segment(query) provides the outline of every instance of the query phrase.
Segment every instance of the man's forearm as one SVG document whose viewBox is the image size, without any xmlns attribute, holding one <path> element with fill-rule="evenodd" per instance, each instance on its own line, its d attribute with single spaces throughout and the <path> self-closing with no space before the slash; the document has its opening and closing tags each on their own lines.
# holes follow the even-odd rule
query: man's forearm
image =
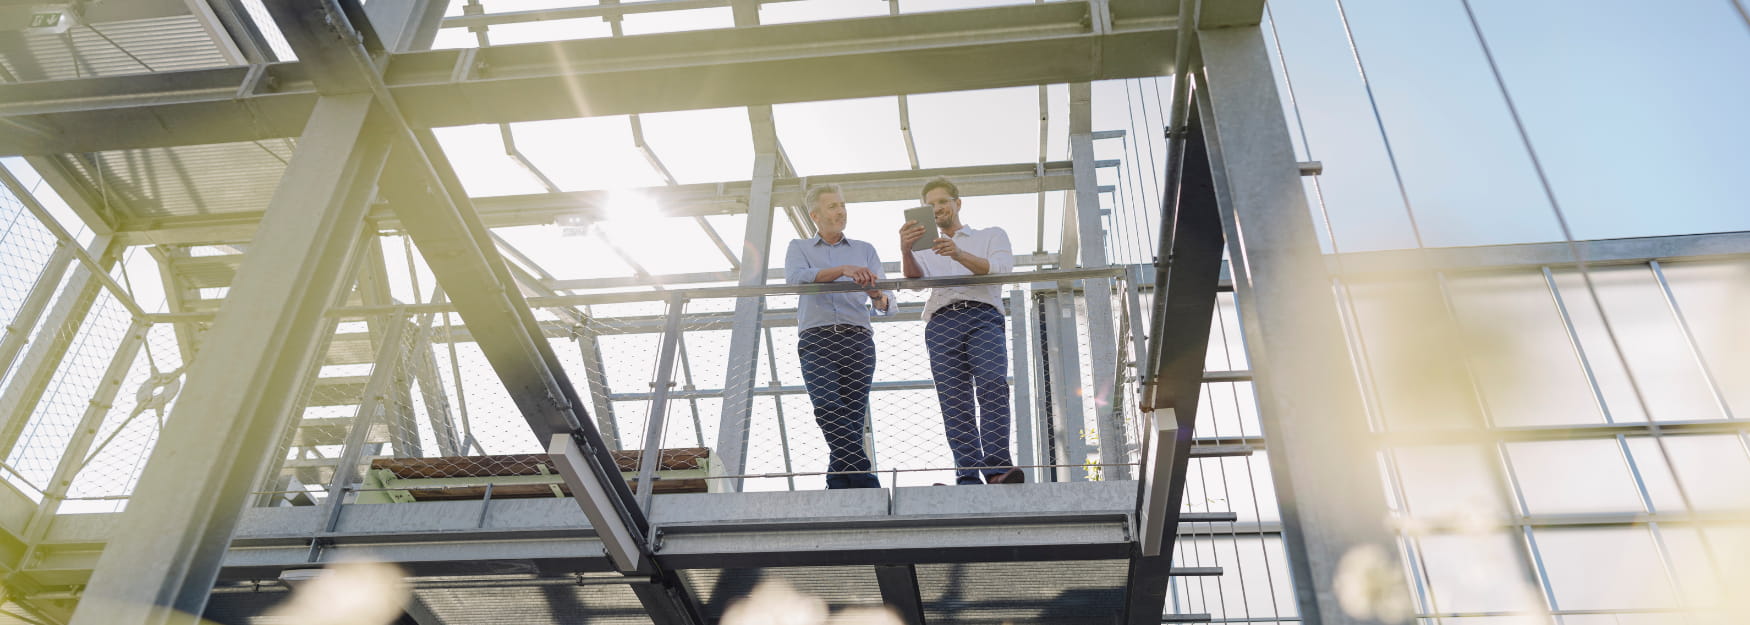
<svg viewBox="0 0 1750 625">
<path fill-rule="evenodd" d="M 913 254 L 912 250 L 907 247 L 902 247 L 902 271 L 905 277 L 909 279 L 923 278 L 923 273 Z"/>
<path fill-rule="evenodd" d="M 989 273 L 990 269 L 990 264 L 986 259 L 961 251 L 954 259 L 964 266 L 975 275 L 985 275 Z"/>
<path fill-rule="evenodd" d="M 832 282 L 845 275 L 842 267 L 830 267 L 820 270 L 815 276 L 813 282 L 821 283 Z"/>
</svg>

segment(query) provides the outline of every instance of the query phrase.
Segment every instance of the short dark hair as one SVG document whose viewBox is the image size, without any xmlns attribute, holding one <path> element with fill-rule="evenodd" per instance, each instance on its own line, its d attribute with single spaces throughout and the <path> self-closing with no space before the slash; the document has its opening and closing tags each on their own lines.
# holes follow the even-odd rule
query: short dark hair
<svg viewBox="0 0 1750 625">
<path fill-rule="evenodd" d="M 927 196 L 930 191 L 940 188 L 945 189 L 953 199 L 960 199 L 960 194 L 956 185 L 945 177 L 937 177 L 928 181 L 923 188 L 920 197 Z"/>
</svg>

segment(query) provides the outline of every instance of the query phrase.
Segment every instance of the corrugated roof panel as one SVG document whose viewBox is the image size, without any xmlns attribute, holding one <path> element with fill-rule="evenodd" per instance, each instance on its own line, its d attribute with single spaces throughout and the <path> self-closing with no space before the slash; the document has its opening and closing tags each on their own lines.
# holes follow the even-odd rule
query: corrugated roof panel
<svg viewBox="0 0 1750 625">
<path fill-rule="evenodd" d="M 74 26 L 64 34 L 26 33 L 16 36 L 22 39 L 24 54 L 15 49 L 3 60 L 8 69 L 21 80 L 44 80 L 185 70 L 230 65 L 199 20 L 193 14 L 157 18 Z"/>
<path fill-rule="evenodd" d="M 100 153 L 103 181 L 117 197 L 111 206 L 134 219 L 145 219 L 258 211 L 266 208 L 292 154 L 290 143 L 281 139 L 258 142 L 186 146 Z M 80 174 L 92 188 L 98 188 L 98 177 L 86 159 L 74 159 Z"/>
</svg>

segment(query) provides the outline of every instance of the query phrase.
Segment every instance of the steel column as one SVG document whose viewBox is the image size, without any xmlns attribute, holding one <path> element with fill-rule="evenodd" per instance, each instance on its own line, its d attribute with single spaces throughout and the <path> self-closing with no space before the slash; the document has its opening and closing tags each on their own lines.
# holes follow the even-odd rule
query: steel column
<svg viewBox="0 0 1750 625">
<path fill-rule="evenodd" d="M 1402 571 L 1395 533 L 1385 525 L 1384 489 L 1361 398 L 1308 209 L 1262 34 L 1257 27 L 1239 27 L 1199 32 L 1204 67 L 1196 97 L 1202 109 L 1222 222 L 1229 241 L 1236 295 L 1239 300 L 1263 429 L 1274 450 L 1268 457 L 1282 509 L 1285 544 L 1303 620 L 1310 625 L 1376 622 L 1347 615 L 1336 603 L 1334 581 L 1338 560 L 1356 549 L 1372 550 L 1387 561 L 1390 571 Z M 1412 605 L 1406 584 L 1390 600 Z"/>
<path fill-rule="evenodd" d="M 685 300 L 678 295 L 670 298 L 667 305 L 668 323 L 661 340 L 653 387 L 653 392 L 646 418 L 646 427 L 639 467 L 637 490 L 640 507 L 649 513 L 654 492 L 654 483 L 662 452 L 662 442 L 665 434 L 669 395 L 681 333 L 680 321 L 684 314 Z"/>
<path fill-rule="evenodd" d="M 20 561 L 21 568 L 29 563 L 77 475 L 84 468 L 88 454 L 120 388 L 136 358 L 150 325 L 141 321 L 135 321 L 120 344 L 73 434 L 43 495 L 42 502 L 30 519 L 23 537 L 28 546 L 26 554 Z"/>
<path fill-rule="evenodd" d="M 1047 353 L 1053 355 L 1049 359 L 1051 395 L 1054 416 L 1050 435 L 1055 442 L 1055 454 L 1052 464 L 1074 465 L 1052 470 L 1065 481 L 1087 481 L 1087 475 L 1079 466 L 1086 462 L 1088 454 L 1085 438 L 1085 415 L 1082 403 L 1079 350 L 1076 319 L 1075 300 L 1070 281 L 1057 282 L 1058 290 L 1045 300 L 1044 330 Z"/>
<path fill-rule="evenodd" d="M 1130 480 L 1129 467 L 1124 465 L 1129 444 L 1123 422 L 1123 413 L 1117 401 L 1117 342 L 1111 293 L 1112 280 L 1100 278 L 1083 280 L 1083 297 L 1088 315 L 1089 357 L 1093 387 L 1089 396 L 1095 405 L 1095 418 L 1098 425 L 1101 462 L 1107 465 L 1102 471 L 1102 479 Z M 1074 200 L 1081 266 L 1085 268 L 1108 267 L 1105 238 L 1095 166 L 1091 116 L 1091 86 L 1087 83 L 1070 84 L 1069 120 L 1070 144 L 1076 186 Z"/>
<path fill-rule="evenodd" d="M 1038 430 L 1034 417 L 1035 413 L 1032 392 L 1032 385 L 1035 370 L 1028 346 L 1028 340 L 1031 317 L 1028 313 L 1026 292 L 1020 289 L 1013 289 L 1010 293 L 1008 306 L 1010 323 L 1013 390 L 1012 394 L 1014 443 L 1018 451 L 1016 458 L 1018 465 L 1025 467 L 1037 464 L 1035 437 Z M 1039 481 L 1040 470 L 1033 468 L 1023 469 L 1033 483 Z"/>
<path fill-rule="evenodd" d="M 213 325 L 205 355 L 191 364 L 187 385 L 140 480 L 123 519 L 136 531 L 116 539 L 105 548 L 73 624 L 96 625 L 118 622 L 160 624 L 178 621 L 163 607 L 200 615 L 251 485 L 289 422 L 302 376 L 318 357 L 319 332 L 328 325 L 322 313 L 346 282 L 369 202 L 389 148 L 387 138 L 371 129 L 381 126 L 368 94 L 320 99 L 309 125 L 270 205 L 263 226 L 277 235 L 257 242 L 247 255 Z"/>
<path fill-rule="evenodd" d="M 745 472 L 754 383 L 756 378 L 761 322 L 765 304 L 765 297 L 745 297 L 737 299 L 731 332 L 718 442 L 715 452 L 721 457 L 725 474 L 739 475 Z M 749 115 L 753 125 L 756 150 L 752 185 L 749 194 L 748 212 L 738 284 L 745 287 L 764 285 L 770 254 L 770 244 L 775 213 L 771 186 L 780 164 L 770 106 L 749 106 Z M 724 479 L 723 488 L 728 491 L 740 491 L 743 481 L 739 478 Z"/>
</svg>

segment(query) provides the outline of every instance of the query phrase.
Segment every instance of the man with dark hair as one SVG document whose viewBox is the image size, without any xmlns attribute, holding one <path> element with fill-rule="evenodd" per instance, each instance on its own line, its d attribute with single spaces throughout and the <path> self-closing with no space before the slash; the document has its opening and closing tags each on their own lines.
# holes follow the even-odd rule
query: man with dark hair
<svg viewBox="0 0 1750 625">
<path fill-rule="evenodd" d="M 876 360 L 870 322 L 871 304 L 875 315 L 891 314 L 895 297 L 891 292 L 872 290 L 800 295 L 798 307 L 798 352 L 805 386 L 829 450 L 827 488 L 880 488 L 865 449 L 864 429 Z M 884 277 L 881 262 L 872 244 L 844 237 L 847 214 L 842 191 L 837 185 L 821 185 L 807 189 L 804 200 L 819 234 L 813 238 L 792 240 L 786 255 L 786 280 L 789 284 L 852 282 L 869 288 Z"/>
<path fill-rule="evenodd" d="M 924 308 L 926 345 L 949 445 L 953 454 L 959 484 L 1010 484 L 1024 482 L 1024 473 L 1013 465 L 1010 453 L 1010 401 L 1003 307 L 1000 285 L 933 288 Z M 1015 264 L 1008 235 L 1000 227 L 970 228 L 960 221 L 961 200 L 956 186 L 945 178 L 935 178 L 924 185 L 922 200 L 931 207 L 940 234 L 928 252 L 912 252 L 912 246 L 923 237 L 924 227 L 910 220 L 900 230 L 904 275 L 909 278 L 980 275 L 1011 272 Z"/>
</svg>

